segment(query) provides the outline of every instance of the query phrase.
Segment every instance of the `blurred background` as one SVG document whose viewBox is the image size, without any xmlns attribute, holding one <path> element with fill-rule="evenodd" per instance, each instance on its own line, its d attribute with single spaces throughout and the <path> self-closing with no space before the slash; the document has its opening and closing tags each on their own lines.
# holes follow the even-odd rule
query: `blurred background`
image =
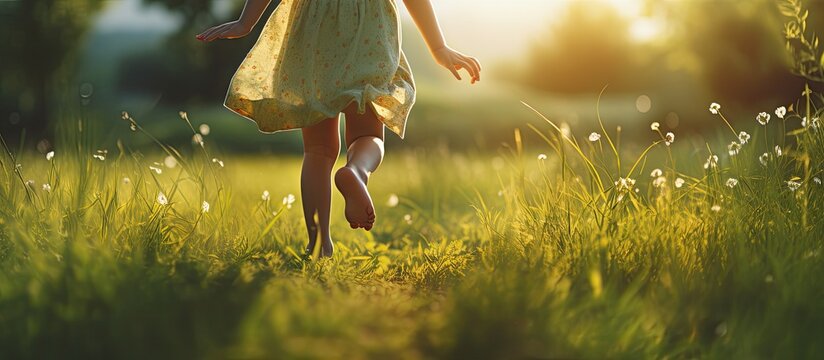
<svg viewBox="0 0 824 360">
<path fill-rule="evenodd" d="M 506 2 L 490 0 L 433 0 L 449 44 L 456 49 L 479 58 L 484 66 L 483 79 L 477 86 L 456 82 L 449 73 L 433 62 L 407 12 L 403 8 L 403 47 L 411 63 L 419 91 L 403 146 L 443 146 L 454 149 L 493 150 L 512 137 L 512 129 L 542 122 L 519 102 L 529 102 L 552 119 L 569 124 L 579 136 L 596 128 L 596 99 L 603 86 L 610 85 L 601 103 L 601 115 L 609 126 L 622 126 L 624 139 L 650 139 L 648 124 L 655 120 L 681 136 L 704 133 L 721 125 L 706 109 L 710 102 L 720 102 L 733 121 L 753 121 L 756 114 L 797 100 L 806 80 L 792 74 L 782 32 L 784 20 L 774 0 L 711 1 L 705 0 L 521 0 Z M 254 42 L 262 25 L 244 39 L 203 44 L 193 37 L 207 27 L 238 18 L 244 0 L 2 0 L 0 4 L 0 129 L 6 141 L 44 152 L 51 148 L 62 124 L 74 124 L 79 116 L 90 120 L 100 142 L 113 144 L 119 139 L 138 148 L 146 139 L 130 135 L 128 125 L 119 118 L 124 110 L 160 139 L 176 145 L 191 141 L 191 132 L 177 114 L 185 109 L 195 126 L 209 124 L 209 139 L 226 151 L 265 153 L 300 152 L 299 131 L 264 136 L 253 124 L 221 107 L 230 78 Z M 824 14 L 824 1 L 814 0 L 805 3 L 813 14 Z M 822 29 L 822 19 L 809 18 L 812 29 Z M 389 134 L 388 147 L 400 146 L 401 140 Z M 265 21 L 279 0 L 274 0 L 261 22 Z"/>
</svg>

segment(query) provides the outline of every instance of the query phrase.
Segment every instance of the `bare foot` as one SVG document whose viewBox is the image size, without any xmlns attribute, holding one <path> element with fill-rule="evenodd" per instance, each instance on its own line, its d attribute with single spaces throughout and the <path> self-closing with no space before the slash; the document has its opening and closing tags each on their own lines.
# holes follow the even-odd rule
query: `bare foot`
<svg viewBox="0 0 824 360">
<path fill-rule="evenodd" d="M 314 226 L 307 226 L 308 235 L 309 239 L 305 249 L 305 255 L 310 257 L 313 255 L 318 235 L 318 230 L 316 225 Z"/>
<path fill-rule="evenodd" d="M 361 176 L 355 170 L 348 167 L 343 167 L 337 171 L 335 178 L 335 182 L 338 189 L 345 199 L 345 215 L 352 229 L 363 228 L 368 231 L 372 229 L 375 219 L 373 203 L 367 189 L 365 175 Z"/>
</svg>

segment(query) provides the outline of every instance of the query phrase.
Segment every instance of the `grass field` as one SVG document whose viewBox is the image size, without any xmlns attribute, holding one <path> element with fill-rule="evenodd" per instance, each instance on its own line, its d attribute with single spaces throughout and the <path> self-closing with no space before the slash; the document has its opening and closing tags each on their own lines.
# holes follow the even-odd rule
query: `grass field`
<svg viewBox="0 0 824 360">
<path fill-rule="evenodd" d="M 719 117 L 723 139 L 739 141 L 738 130 L 752 134 L 735 154 L 723 144 L 694 146 L 680 137 L 668 147 L 666 129 L 623 129 L 650 133 L 651 148 L 616 144 L 605 130 L 593 142 L 584 134 L 570 135 L 537 117 L 535 131 L 523 127 L 498 154 L 458 153 L 442 148 L 390 149 L 386 161 L 370 182 L 379 220 L 372 232 L 350 230 L 344 220 L 341 197 L 334 198 L 332 233 L 337 247 L 334 259 L 308 259 L 300 253 L 305 243 L 299 191 L 300 158 L 222 156 L 206 135 L 205 145 L 178 150 L 158 144 L 156 151 L 132 151 L 127 147 L 100 149 L 78 130 L 50 156 L 4 153 L 0 185 L 0 358 L 339 358 L 343 359 L 496 358 L 821 358 L 824 354 L 824 262 L 821 255 L 824 220 L 821 178 L 824 136 L 814 121 L 799 127 L 801 116 L 791 111 L 786 118 L 729 131 Z M 525 138 L 547 138 L 544 147 L 523 149 Z"/>
</svg>

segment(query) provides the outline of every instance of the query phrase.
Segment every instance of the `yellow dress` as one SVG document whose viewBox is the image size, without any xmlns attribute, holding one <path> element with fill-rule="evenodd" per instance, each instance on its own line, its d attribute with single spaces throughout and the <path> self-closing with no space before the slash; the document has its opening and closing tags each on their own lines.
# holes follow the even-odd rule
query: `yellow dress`
<svg viewBox="0 0 824 360">
<path fill-rule="evenodd" d="M 364 113 L 369 105 L 386 127 L 403 138 L 408 114 L 415 100 L 415 85 L 407 60 L 400 47 L 401 38 L 399 16 L 395 0 L 283 0 L 267 21 L 258 40 L 242 63 L 232 79 L 224 104 L 228 109 L 256 123 L 260 131 L 268 133 L 310 126 L 328 118 L 335 117 L 352 102 L 357 104 L 359 113 Z"/>
</svg>

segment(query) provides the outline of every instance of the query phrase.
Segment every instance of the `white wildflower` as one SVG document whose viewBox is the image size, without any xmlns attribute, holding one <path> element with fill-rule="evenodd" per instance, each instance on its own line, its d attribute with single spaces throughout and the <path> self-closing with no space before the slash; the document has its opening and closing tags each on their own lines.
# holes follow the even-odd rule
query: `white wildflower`
<svg viewBox="0 0 824 360">
<path fill-rule="evenodd" d="M 45 156 L 46 159 L 50 161 L 51 160 L 52 160 L 55 154 L 55 152 L 53 151 L 49 151 Z"/>
<path fill-rule="evenodd" d="M 763 166 L 767 166 L 770 155 L 769 153 L 764 153 L 760 156 L 759 157 L 759 161 Z"/>
<path fill-rule="evenodd" d="M 539 160 L 545 160 L 547 159 L 547 155 L 542 153 L 537 156 L 538 161 Z"/>
<path fill-rule="evenodd" d="M 157 200 L 160 205 L 164 205 L 164 206 L 168 204 L 168 200 L 165 195 L 161 192 L 160 191 L 157 197 Z"/>
<path fill-rule="evenodd" d="M 713 205 L 711 208 L 711 210 L 715 212 L 719 212 L 721 209 L 720 205 Z"/>
<path fill-rule="evenodd" d="M 571 130 L 568 124 L 566 123 L 562 123 L 560 127 L 560 131 L 561 135 L 568 138 L 571 134 Z"/>
<path fill-rule="evenodd" d="M 733 142 L 728 145 L 728 152 L 730 156 L 734 156 L 738 154 L 741 148 L 741 146 L 740 144 L 736 142 Z"/>
<path fill-rule="evenodd" d="M 685 180 L 681 178 L 676 178 L 675 183 L 676 188 L 680 188 L 685 184 Z"/>
<path fill-rule="evenodd" d="M 187 112 L 183 111 L 179 111 L 179 115 L 183 120 L 188 121 L 188 119 Z"/>
<path fill-rule="evenodd" d="M 655 178 L 652 183 L 653 187 L 658 188 L 665 186 L 666 182 L 666 177 L 662 176 L 658 176 L 660 177 Z"/>
<path fill-rule="evenodd" d="M 270 199 L 270 194 L 268 190 L 264 190 L 262 194 L 261 199 L 264 201 L 269 201 Z"/>
<path fill-rule="evenodd" d="M 711 155 L 707 160 L 704 165 L 704 169 L 716 168 L 717 166 L 718 160 L 718 156 L 716 155 Z"/>
<path fill-rule="evenodd" d="M 633 189 L 636 182 L 634 179 L 628 177 L 626 178 L 621 177 L 613 184 L 615 184 L 616 190 L 620 193 L 629 192 Z"/>
<path fill-rule="evenodd" d="M 770 120 L 770 116 L 769 114 L 765 112 L 760 112 L 756 117 L 757 122 L 762 125 L 766 125 L 768 124 Z"/>
<path fill-rule="evenodd" d="M 746 144 L 751 138 L 751 137 L 747 132 L 741 131 L 738 136 L 738 138 L 740 142 L 741 145 Z"/>
<path fill-rule="evenodd" d="M 164 165 L 168 168 L 173 168 L 177 166 L 177 160 L 172 156 L 170 155 L 164 158 Z"/>
<path fill-rule="evenodd" d="M 201 209 L 202 213 L 208 213 L 210 209 L 210 205 L 207 201 L 203 201 L 202 204 Z"/>
<path fill-rule="evenodd" d="M 596 132 L 593 132 L 589 135 L 588 140 L 592 142 L 596 142 L 600 140 L 601 136 L 600 134 Z"/>
<path fill-rule="evenodd" d="M 660 127 L 660 124 L 657 122 L 653 122 L 650 126 L 651 130 L 654 131 L 658 131 Z"/>
<path fill-rule="evenodd" d="M 103 149 L 105 150 L 97 150 L 96 154 L 93 154 L 93 157 L 98 160 L 103 161 L 106 159 L 107 151 L 107 150 Z"/>
<path fill-rule="evenodd" d="M 786 107 L 782 106 L 780 107 L 778 107 L 775 111 L 776 116 L 781 119 L 784 119 L 785 115 L 786 115 L 787 111 Z"/>
<path fill-rule="evenodd" d="M 668 147 L 669 146 L 674 142 L 675 138 L 675 137 L 674 133 L 670 132 L 667 132 L 665 136 L 665 143 Z"/>
<path fill-rule="evenodd" d="M 738 180 L 734 178 L 728 178 L 726 182 L 726 186 L 732 188 L 733 188 L 738 185 Z"/>
<path fill-rule="evenodd" d="M 50 185 L 51 184 L 45 183 L 42 186 L 42 190 L 46 191 L 47 192 L 51 192 L 52 189 Z"/>
<path fill-rule="evenodd" d="M 816 184 L 820 185 L 822 184 L 822 180 L 820 178 L 816 177 L 814 177 L 813 180 Z"/>
<path fill-rule="evenodd" d="M 210 134 L 210 130 L 211 130 L 209 125 L 204 123 L 199 126 L 199 131 L 202 136 L 206 136 Z"/>
<path fill-rule="evenodd" d="M 412 224 L 412 216 L 409 214 L 405 214 L 403 220 L 408 224 Z"/>
<path fill-rule="evenodd" d="M 788 188 L 792 191 L 796 191 L 801 185 L 801 183 L 795 180 L 791 180 L 787 181 Z"/>
<path fill-rule="evenodd" d="M 662 176 L 663 173 L 661 169 L 656 168 L 651 172 L 650 176 L 654 178 L 661 176 Z"/>
<path fill-rule="evenodd" d="M 124 177 L 122 180 L 123 183 L 126 184 L 130 184 L 131 182 L 130 178 L 128 177 Z"/>
<path fill-rule="evenodd" d="M 774 150 L 776 154 L 777 157 L 781 157 L 783 154 L 782 148 L 780 146 L 776 145 L 774 148 Z"/>
<path fill-rule="evenodd" d="M 801 122 L 801 126 L 805 128 L 807 127 L 807 117 L 803 117 Z"/>
<path fill-rule="evenodd" d="M 389 207 L 396 207 L 399 203 L 399 197 L 395 194 L 390 194 L 386 204 Z"/>
<path fill-rule="evenodd" d="M 720 104 L 716 103 L 712 103 L 709 108 L 709 110 L 712 114 L 717 115 L 719 112 L 721 108 Z"/>
<path fill-rule="evenodd" d="M 212 161 L 213 163 L 217 163 L 221 168 L 224 167 L 224 163 L 223 161 L 218 159 L 219 158 L 213 158 Z"/>
<path fill-rule="evenodd" d="M 292 205 L 295 201 L 296 200 L 294 195 L 292 194 L 288 194 L 288 195 L 284 197 L 282 203 L 288 208 L 286 209 L 291 209 Z"/>
<path fill-rule="evenodd" d="M 149 166 L 149 169 L 157 174 L 161 174 L 162 173 L 162 169 L 158 166 Z"/>
<path fill-rule="evenodd" d="M 198 133 L 196 134 L 194 134 L 192 138 L 192 143 L 198 145 L 202 146 L 204 145 L 204 141 L 202 135 Z"/>
<path fill-rule="evenodd" d="M 29 187 L 33 188 L 35 184 L 35 181 L 31 179 L 30 179 L 25 182 L 25 184 L 28 188 Z"/>
</svg>

